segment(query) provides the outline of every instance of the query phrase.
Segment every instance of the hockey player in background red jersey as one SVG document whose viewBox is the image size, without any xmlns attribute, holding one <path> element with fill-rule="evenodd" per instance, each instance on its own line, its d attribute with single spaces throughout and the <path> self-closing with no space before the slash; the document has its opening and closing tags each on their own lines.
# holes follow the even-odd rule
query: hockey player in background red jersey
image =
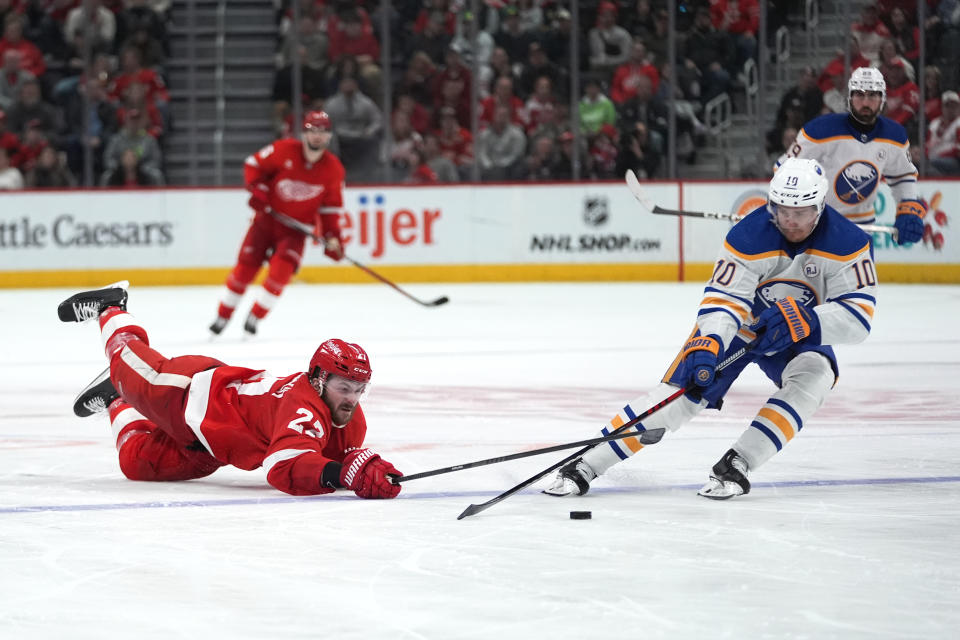
<svg viewBox="0 0 960 640">
<path fill-rule="evenodd" d="M 62 302 L 58 310 L 60 320 L 73 323 L 97 318 L 110 368 L 84 389 L 75 401 L 74 412 L 81 417 L 108 410 L 123 474 L 131 480 L 176 481 L 201 478 L 228 464 L 248 471 L 263 466 L 268 484 L 291 495 L 323 494 L 347 487 L 363 498 L 394 498 L 401 486 L 392 483 L 387 475 L 401 475 L 394 466 L 363 446 L 366 432 L 365 418 L 359 403 L 372 374 L 367 354 L 360 346 L 335 339 L 324 341 L 310 360 L 308 371 L 275 378 L 264 371 L 228 365 L 210 357 L 193 355 L 167 358 L 151 348 L 146 332 L 126 310 L 126 281 L 101 289 L 78 293 Z"/>
<path fill-rule="evenodd" d="M 343 204 L 344 169 L 339 159 L 327 149 L 332 135 L 329 116 L 324 111 L 308 111 L 303 118 L 302 142 L 291 138 L 278 140 L 246 158 L 244 170 L 245 186 L 251 193 L 248 204 L 256 213 L 242 243 L 236 265 L 228 276 L 215 320 L 209 330 L 216 335 L 222 332 L 247 288 L 265 261 L 269 266 L 260 296 L 253 305 L 244 325 L 247 334 L 255 335 L 259 321 L 265 317 L 299 268 L 305 245 L 304 225 L 314 228 L 317 236 L 324 238 L 325 254 L 335 261 L 342 258 L 342 241 L 339 217 Z"/>
</svg>

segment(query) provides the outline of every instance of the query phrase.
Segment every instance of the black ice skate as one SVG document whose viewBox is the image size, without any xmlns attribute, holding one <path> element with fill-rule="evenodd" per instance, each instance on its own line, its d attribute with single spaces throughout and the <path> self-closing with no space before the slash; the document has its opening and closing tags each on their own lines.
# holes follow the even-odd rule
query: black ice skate
<svg viewBox="0 0 960 640">
<path fill-rule="evenodd" d="M 751 486 L 747 476 L 749 467 L 745 459 L 732 448 L 713 466 L 710 480 L 699 490 L 698 495 L 715 500 L 722 500 L 749 493 Z"/>
<path fill-rule="evenodd" d="M 228 322 L 228 319 L 219 315 L 209 327 L 209 330 L 215 335 L 220 335 Z"/>
<path fill-rule="evenodd" d="M 545 494 L 560 497 L 575 495 L 579 496 L 588 493 L 590 482 L 598 476 L 594 471 L 581 457 L 560 468 L 553 484 L 542 492 Z"/>
<path fill-rule="evenodd" d="M 70 297 L 61 303 L 58 308 L 59 319 L 63 322 L 81 322 L 97 318 L 102 311 L 109 307 L 119 307 L 125 310 L 128 294 L 129 281 L 121 281 L 102 288 L 78 293 Z"/>
<path fill-rule="evenodd" d="M 249 336 L 254 336 L 257 331 L 258 323 L 260 319 L 250 313 L 247 318 L 244 325 L 244 329 L 245 333 Z"/>
<path fill-rule="evenodd" d="M 109 406 L 119 395 L 109 376 L 109 366 L 82 390 L 74 402 L 73 411 L 79 417 L 87 417 L 96 413 L 106 411 Z"/>
</svg>

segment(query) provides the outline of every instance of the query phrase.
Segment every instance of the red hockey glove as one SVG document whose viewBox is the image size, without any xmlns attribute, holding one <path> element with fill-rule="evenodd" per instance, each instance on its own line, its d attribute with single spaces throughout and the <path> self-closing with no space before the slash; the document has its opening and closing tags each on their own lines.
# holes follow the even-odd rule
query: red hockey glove
<svg viewBox="0 0 960 640">
<path fill-rule="evenodd" d="M 896 216 L 894 221 L 894 225 L 898 232 L 897 237 L 898 244 L 913 243 L 918 242 L 923 238 L 924 228 L 923 219 L 926 213 L 923 203 L 913 200 L 904 200 L 899 203 Z"/>
<path fill-rule="evenodd" d="M 340 474 L 340 483 L 345 487 L 352 490 L 361 498 L 395 498 L 400 492 L 402 486 L 390 483 L 387 475 L 402 475 L 394 466 L 369 449 L 360 449 L 352 451 L 344 458 Z"/>
<path fill-rule="evenodd" d="M 255 211 L 262 213 L 269 207 L 269 202 L 270 190 L 268 185 L 261 182 L 250 184 L 249 188 L 251 195 L 248 201 L 248 205 Z"/>
<path fill-rule="evenodd" d="M 343 244 L 338 214 L 333 214 L 327 213 L 318 215 L 318 226 L 322 233 L 325 255 L 335 261 L 341 260 L 343 256 Z"/>
<path fill-rule="evenodd" d="M 324 251 L 325 255 L 335 261 L 340 261 L 343 257 L 343 251 L 341 239 L 339 233 L 334 234 L 334 233 L 329 232 L 324 235 Z"/>
<path fill-rule="evenodd" d="M 759 335 L 753 347 L 758 352 L 767 355 L 772 355 L 784 350 L 798 342 L 807 341 L 813 344 L 820 344 L 820 326 L 817 314 L 789 296 L 762 312 L 751 329 Z"/>
</svg>

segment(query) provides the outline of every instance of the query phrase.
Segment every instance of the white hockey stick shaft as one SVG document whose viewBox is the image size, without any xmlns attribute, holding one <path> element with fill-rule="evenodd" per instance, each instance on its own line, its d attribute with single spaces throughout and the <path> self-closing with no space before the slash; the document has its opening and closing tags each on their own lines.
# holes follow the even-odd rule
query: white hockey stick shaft
<svg viewBox="0 0 960 640">
<path fill-rule="evenodd" d="M 670 215 L 734 221 L 739 221 L 742 217 L 730 213 L 702 212 L 682 210 L 668 209 L 653 204 L 645 195 L 639 181 L 633 171 L 628 169 L 625 176 L 626 183 L 632 194 L 643 207 L 652 213 L 660 215 Z M 865 231 L 889 234 L 896 240 L 898 236 L 897 229 L 892 226 L 869 224 L 860 224 L 859 227 Z"/>
</svg>

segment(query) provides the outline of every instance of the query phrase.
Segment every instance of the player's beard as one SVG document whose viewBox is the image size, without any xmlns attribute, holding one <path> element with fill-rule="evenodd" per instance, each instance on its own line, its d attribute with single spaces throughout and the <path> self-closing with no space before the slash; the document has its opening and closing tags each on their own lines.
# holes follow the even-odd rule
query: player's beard
<svg viewBox="0 0 960 640">
<path fill-rule="evenodd" d="M 872 109 L 867 105 L 861 107 L 859 111 L 854 111 L 852 112 L 855 119 L 862 124 L 867 125 L 871 125 L 876 122 L 879 112 Z"/>
<path fill-rule="evenodd" d="M 343 401 L 335 408 L 331 408 L 331 415 L 334 425 L 345 425 L 350 422 L 356 410 L 357 404 Z"/>
</svg>

